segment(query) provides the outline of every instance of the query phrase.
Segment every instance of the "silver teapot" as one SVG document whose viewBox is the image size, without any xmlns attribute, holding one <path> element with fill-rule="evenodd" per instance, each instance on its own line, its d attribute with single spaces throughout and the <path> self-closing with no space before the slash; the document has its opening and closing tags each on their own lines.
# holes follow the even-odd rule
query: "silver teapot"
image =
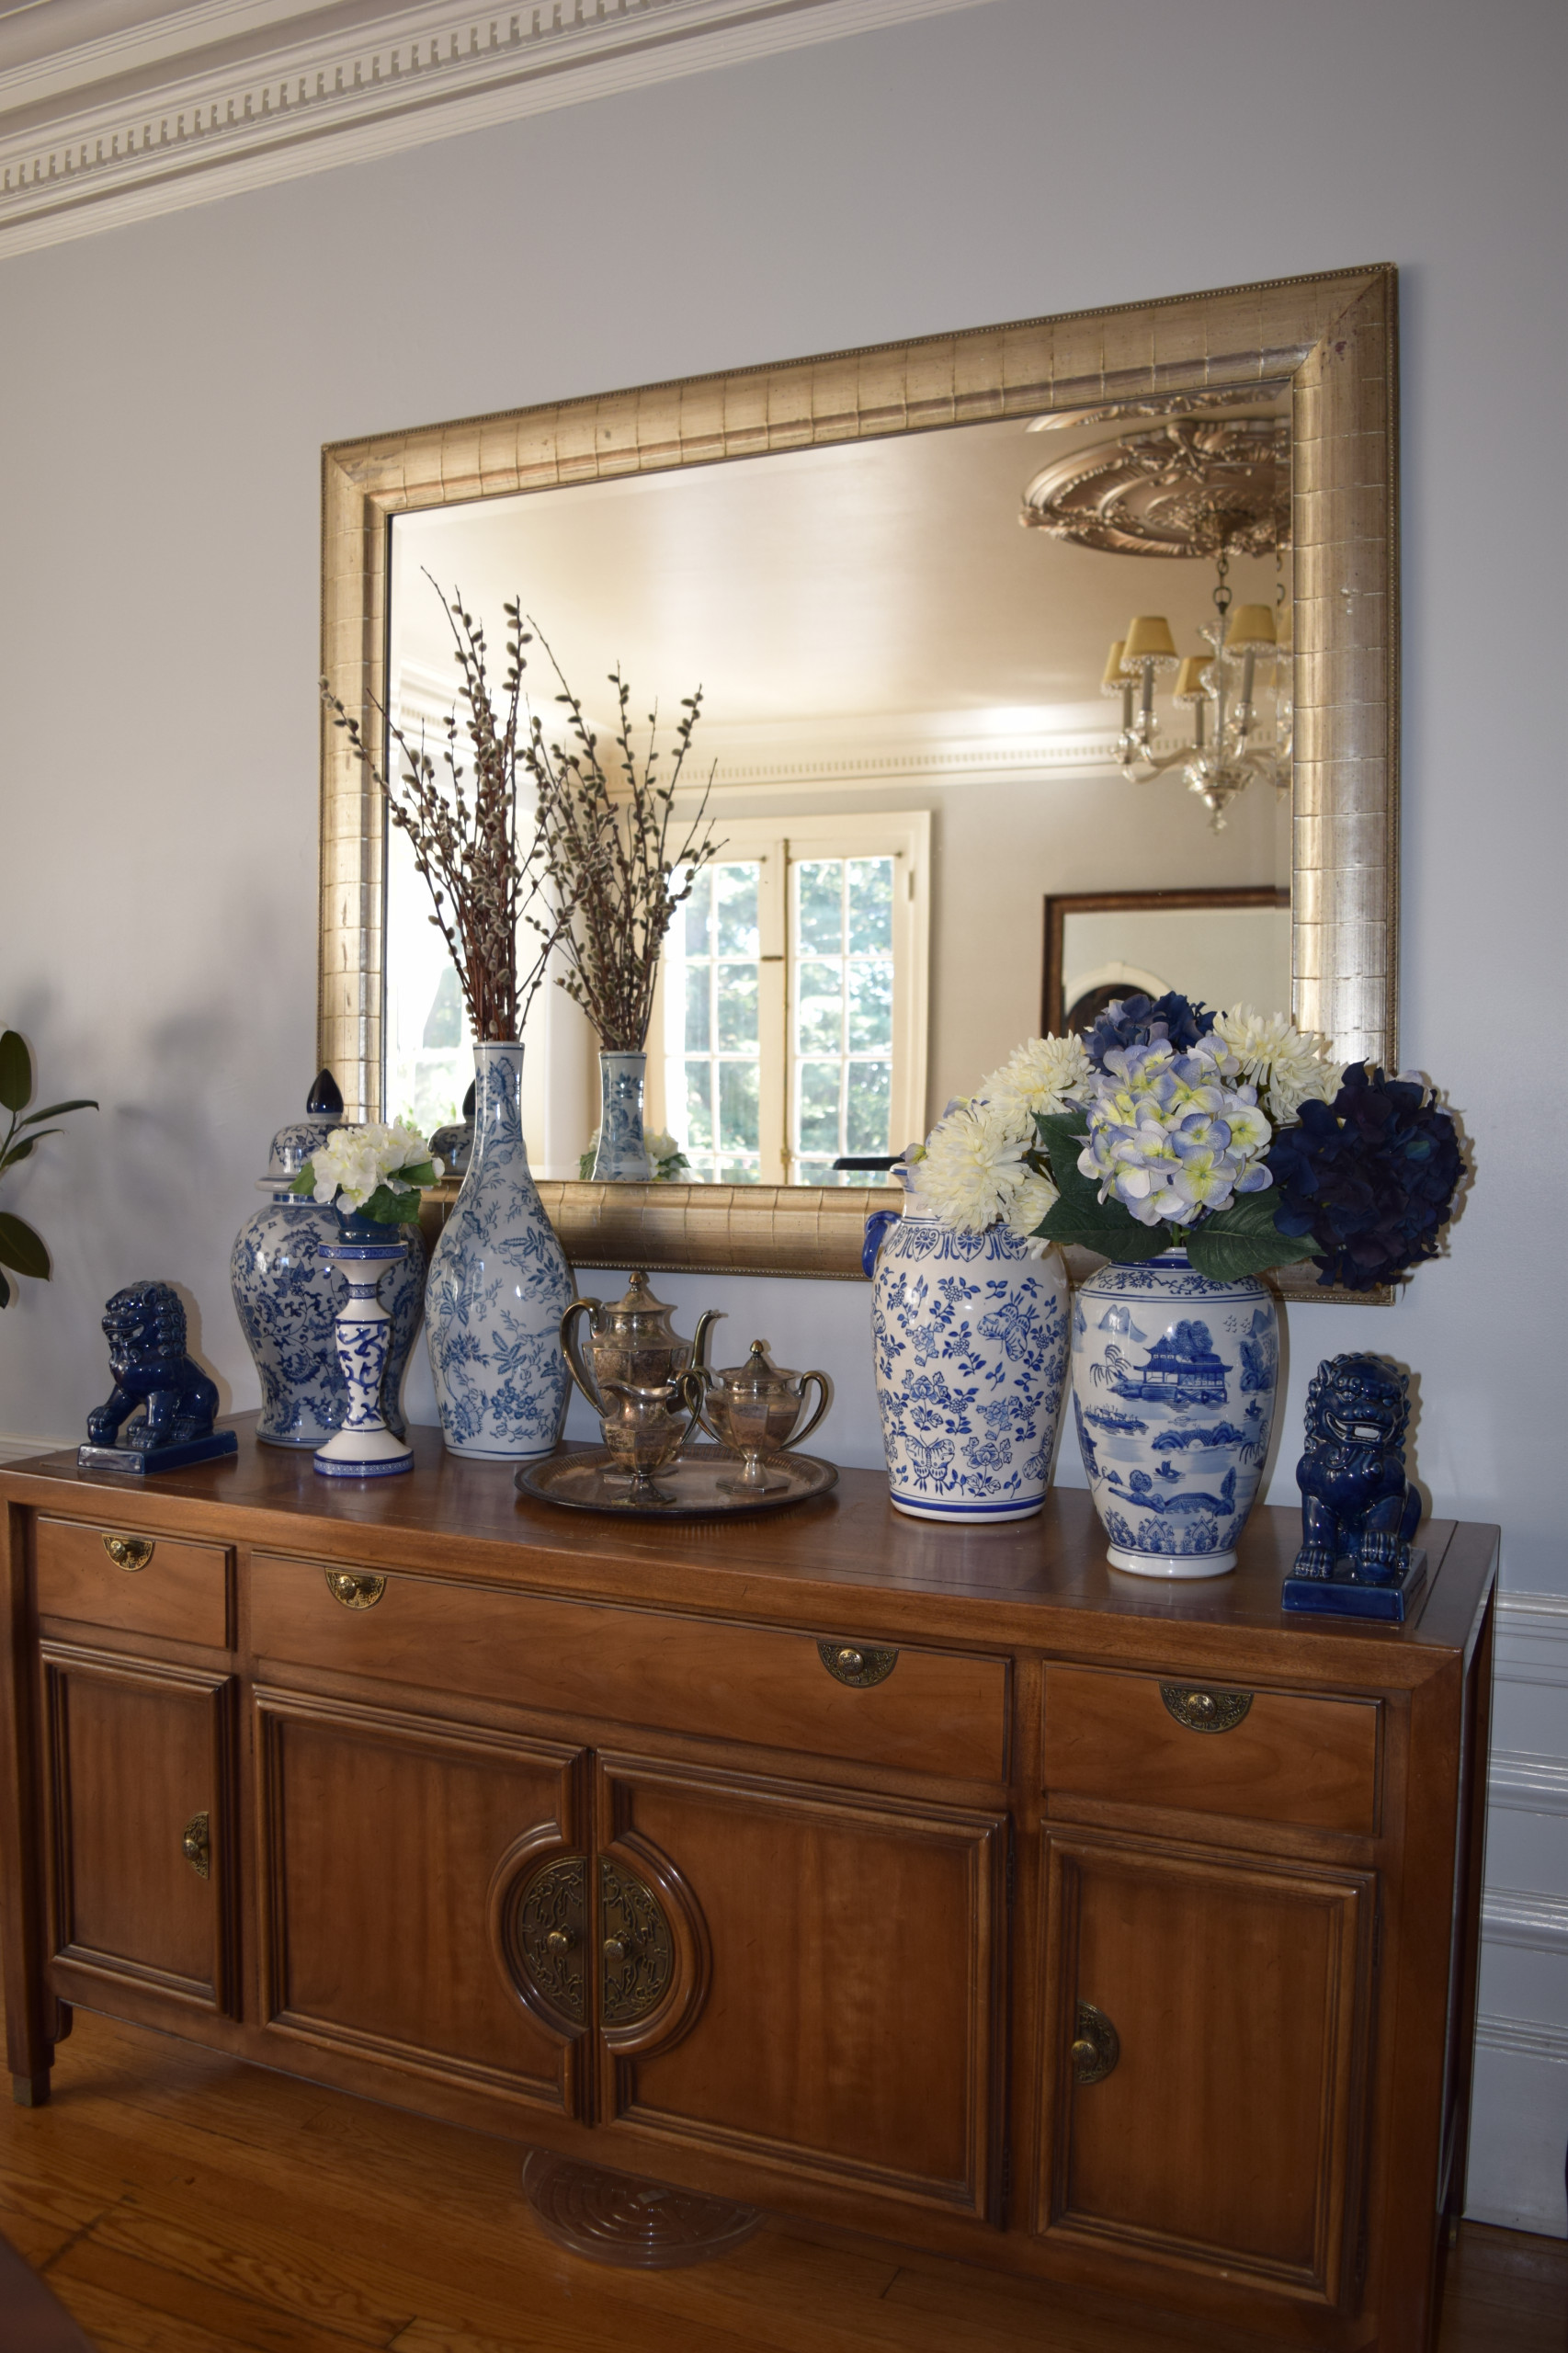
<svg viewBox="0 0 1568 2353">
<path fill-rule="evenodd" d="M 710 1330 L 723 1312 L 708 1309 L 699 1316 L 694 1339 L 688 1344 L 672 1329 L 673 1309 L 653 1296 L 645 1271 L 631 1272 L 627 1291 L 619 1301 L 608 1304 L 588 1296 L 573 1300 L 559 1324 L 562 1347 L 574 1381 L 601 1421 L 610 1412 L 605 1393 L 615 1381 L 654 1388 L 688 1370 L 703 1373 Z M 585 1336 L 579 1328 L 579 1318 L 586 1317 Z"/>
<path fill-rule="evenodd" d="M 723 1493 L 756 1495 L 780 1490 L 790 1482 L 767 1475 L 767 1459 L 804 1440 L 820 1423 L 833 1403 L 833 1384 L 827 1373 L 816 1370 L 802 1374 L 773 1364 L 766 1340 L 756 1340 L 744 1365 L 706 1373 L 703 1408 L 697 1416 L 703 1428 L 724 1448 L 742 1456 L 744 1467 L 737 1479 L 717 1483 Z M 803 1423 L 801 1419 L 807 1388 L 814 1381 L 820 1392 L 816 1408 Z"/>
</svg>

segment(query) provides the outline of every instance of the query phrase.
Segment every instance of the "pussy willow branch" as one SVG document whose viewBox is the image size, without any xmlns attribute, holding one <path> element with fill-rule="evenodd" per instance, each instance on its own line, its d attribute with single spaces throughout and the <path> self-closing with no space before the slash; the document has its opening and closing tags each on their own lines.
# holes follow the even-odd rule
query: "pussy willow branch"
<svg viewBox="0 0 1568 2353">
<path fill-rule="evenodd" d="M 570 907 L 552 892 L 549 849 L 551 821 L 542 789 L 535 802 L 531 836 L 520 843 L 517 824 L 518 760 L 532 776 L 528 744 L 519 744 L 526 633 L 517 600 L 506 605 L 507 661 L 499 717 L 492 698 L 484 628 L 467 611 L 456 588 L 451 602 L 428 572 L 447 612 L 467 716 L 460 731 L 456 708 L 448 717 L 439 769 L 426 749 L 423 729 L 417 745 L 372 700 L 404 766 L 395 785 L 377 764 L 357 722 L 323 677 L 321 695 L 357 758 L 384 796 L 390 821 L 406 834 L 434 907 L 430 921 L 442 934 L 461 987 L 476 1040 L 517 1040 L 567 921 Z M 538 951 L 519 979 L 518 930 L 525 923 L 540 938 Z M 472 746 L 472 779 L 459 756 L 460 733 Z"/>
<path fill-rule="evenodd" d="M 537 622 L 528 625 L 551 663 L 561 689 L 555 699 L 569 710 L 568 745 L 547 743 L 541 721 L 535 715 L 524 756 L 538 786 L 550 870 L 560 906 L 568 913 L 562 940 L 569 969 L 557 981 L 587 1014 L 606 1051 L 642 1051 L 646 1043 L 660 953 L 677 908 L 690 894 L 697 872 L 718 853 L 706 815 L 713 771 L 676 849 L 673 802 L 701 707 L 702 688 L 683 700 L 669 781 L 658 781 L 657 712 L 650 713 L 648 745 L 640 767 L 632 737 L 629 688 L 618 667 L 608 677 L 618 699 L 617 749 L 624 790 L 618 801 L 598 754 L 598 741 Z"/>
</svg>

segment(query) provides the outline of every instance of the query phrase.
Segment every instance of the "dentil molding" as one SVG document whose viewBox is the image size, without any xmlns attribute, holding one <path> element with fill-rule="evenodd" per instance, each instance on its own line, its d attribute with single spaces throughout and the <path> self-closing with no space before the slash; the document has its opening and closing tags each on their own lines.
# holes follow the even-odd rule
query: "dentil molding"
<svg viewBox="0 0 1568 2353">
<path fill-rule="evenodd" d="M 986 3 L 983 0 L 554 0 L 477 9 L 448 0 L 392 10 L 365 0 L 306 9 L 296 0 L 201 0 L 176 8 L 87 2 L 62 12 L 24 9 L 0 24 L 0 256 L 37 248 L 209 199 L 653 82 Z M 65 49 L 44 50 L 43 36 L 59 24 L 79 35 Z"/>
</svg>

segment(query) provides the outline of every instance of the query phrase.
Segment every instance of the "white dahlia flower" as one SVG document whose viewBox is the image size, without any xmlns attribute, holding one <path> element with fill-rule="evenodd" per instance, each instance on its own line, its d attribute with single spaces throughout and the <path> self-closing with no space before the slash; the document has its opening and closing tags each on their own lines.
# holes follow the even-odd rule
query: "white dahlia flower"
<svg viewBox="0 0 1568 2353">
<path fill-rule="evenodd" d="M 933 1129 L 917 1165 L 917 1191 L 944 1222 L 960 1231 L 981 1232 L 1008 1212 L 1015 1198 L 1032 1173 L 1025 1162 L 1026 1140 L 1018 1134 L 1017 1119 L 994 1105 L 978 1100 L 952 1108 Z"/>
<path fill-rule="evenodd" d="M 1284 1014 L 1262 1015 L 1244 1006 L 1217 1015 L 1212 1035 L 1221 1040 L 1239 1067 L 1241 1075 L 1256 1086 L 1270 1118 L 1279 1126 L 1296 1123 L 1302 1102 L 1311 1099 L 1332 1101 L 1338 1090 L 1343 1067 L 1332 1058 L 1328 1040 L 1318 1033 L 1299 1031 Z"/>
<path fill-rule="evenodd" d="M 983 1082 L 977 1093 L 988 1102 L 1015 1115 L 1032 1141 L 1032 1116 L 1057 1116 L 1065 1109 L 1068 1097 L 1081 1094 L 1095 1074 L 1082 1039 L 1077 1035 L 1029 1039 L 1016 1048 L 1006 1062 Z"/>
</svg>

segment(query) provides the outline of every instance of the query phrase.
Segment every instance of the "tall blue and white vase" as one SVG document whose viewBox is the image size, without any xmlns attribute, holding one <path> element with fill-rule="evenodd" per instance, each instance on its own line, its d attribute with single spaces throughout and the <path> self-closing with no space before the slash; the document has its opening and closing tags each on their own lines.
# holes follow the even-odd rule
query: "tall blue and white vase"
<svg viewBox="0 0 1568 2353">
<path fill-rule="evenodd" d="M 320 1244 L 339 1238 L 337 1213 L 290 1191 L 295 1177 L 333 1130 L 345 1125 L 340 1097 L 324 1072 L 312 1089 L 305 1119 L 281 1128 L 273 1140 L 267 1172 L 257 1183 L 267 1199 L 240 1229 L 231 1256 L 231 1282 L 235 1309 L 260 1381 L 263 1402 L 256 1437 L 266 1444 L 314 1450 L 344 1424 L 348 1401 L 335 1340 L 335 1321 L 348 1294 L 337 1265 L 320 1256 Z M 417 1227 L 405 1229 L 406 1250 L 383 1278 L 381 1295 L 391 1315 L 389 1358 L 382 1388 L 385 1419 L 398 1437 L 405 1433 L 399 1402 L 402 1380 L 419 1321 L 426 1257 Z"/>
<path fill-rule="evenodd" d="M 1159 1578 L 1197 1578 L 1224 1574 L 1234 1568 L 1237 1541 L 1260 1484 L 1272 1429 L 1278 1365 L 1278 1312 L 1272 1292 L 1257 1279 L 1217 1282 L 1194 1270 L 1179 1248 L 1136 1266 L 1109 1265 L 1080 1287 L 1074 1302 L 1072 1355 L 1074 1415 L 1095 1507 L 1110 1540 L 1107 1556 L 1117 1569 Z"/>
<path fill-rule="evenodd" d="M 438 1408 L 448 1449 L 459 1455 L 521 1462 L 550 1453 L 559 1439 L 569 1381 L 559 1338 L 559 1321 L 574 1293 L 569 1267 L 529 1173 L 518 1108 L 523 1047 L 512 1041 L 476 1044 L 474 1131 L 472 1155 L 458 1199 L 432 1256 L 426 1299 L 426 1336 Z"/>
<path fill-rule="evenodd" d="M 1024 1242 L 1001 1227 L 968 1233 L 946 1225 L 913 1195 L 901 1216 L 891 1220 L 878 1253 L 871 1285 L 876 1382 L 892 1504 L 910 1517 L 951 1523 L 992 1523 L 1023 1519 L 1040 1510 L 1048 1486 L 1064 1386 L 1068 1351 L 1068 1283 L 1059 1252 L 1033 1258 Z"/>
</svg>

